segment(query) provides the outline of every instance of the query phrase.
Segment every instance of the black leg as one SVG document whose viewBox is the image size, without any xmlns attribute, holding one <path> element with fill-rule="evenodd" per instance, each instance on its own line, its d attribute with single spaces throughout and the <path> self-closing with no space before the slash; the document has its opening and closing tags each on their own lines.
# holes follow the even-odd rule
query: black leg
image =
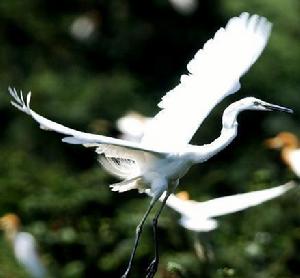
<svg viewBox="0 0 300 278">
<path fill-rule="evenodd" d="M 150 264 L 149 265 L 147 269 L 146 276 L 146 278 L 150 278 L 154 277 L 154 276 L 157 271 L 159 260 L 158 246 L 157 231 L 157 219 L 156 216 L 153 220 L 153 231 L 155 247 L 155 254 L 154 258 Z"/>
<path fill-rule="evenodd" d="M 140 236 L 142 232 L 143 226 L 151 210 L 155 204 L 157 200 L 158 199 L 153 197 L 147 210 L 142 219 L 138 225 L 136 229 L 135 239 L 133 248 L 131 253 L 129 262 L 126 270 L 122 276 L 120 277 L 124 278 L 128 277 L 130 270 L 131 270 L 132 264 L 136 251 L 140 237 Z"/>
<path fill-rule="evenodd" d="M 147 269 L 146 276 L 146 278 L 153 278 L 155 274 L 157 271 L 159 260 L 158 244 L 157 233 L 157 227 L 158 219 L 165 205 L 168 198 L 175 190 L 178 184 L 178 182 L 175 182 L 172 188 L 166 192 L 166 196 L 165 196 L 159 209 L 157 213 L 153 219 L 153 231 L 155 247 L 155 254 L 154 258 L 150 264 Z"/>
</svg>

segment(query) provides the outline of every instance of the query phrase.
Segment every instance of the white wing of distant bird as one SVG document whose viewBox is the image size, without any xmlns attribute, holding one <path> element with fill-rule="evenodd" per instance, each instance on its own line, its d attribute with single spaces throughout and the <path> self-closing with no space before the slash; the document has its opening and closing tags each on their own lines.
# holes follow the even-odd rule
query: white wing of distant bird
<svg viewBox="0 0 300 278">
<path fill-rule="evenodd" d="M 230 196 L 222 197 L 202 202 L 199 202 L 191 200 L 183 200 L 177 197 L 173 194 L 169 196 L 166 203 L 169 207 L 181 214 L 180 224 L 188 229 L 196 231 L 208 231 L 217 228 L 217 222 L 212 218 L 228 214 L 247 209 L 247 208 L 261 204 L 267 201 L 280 196 L 297 185 L 293 182 L 289 182 L 287 183 L 273 188 L 255 191 L 247 193 L 238 194 Z M 164 196 L 164 193 L 160 199 L 161 201 Z"/>
<path fill-rule="evenodd" d="M 266 18 L 255 15 L 250 16 L 246 13 L 242 13 L 239 17 L 235 17 L 229 20 L 225 28 L 219 29 L 212 40 L 211 38 L 187 65 L 188 74 L 182 75 L 180 84 L 164 96 L 159 104 L 161 110 L 148 125 L 141 143 L 136 143 L 104 136 L 81 132 L 51 121 L 31 110 L 29 106 L 30 93 L 27 97 L 27 103 L 23 100 L 23 96 L 19 97 L 15 90 L 10 89 L 11 94 L 15 100 L 12 104 L 22 111 L 30 115 L 40 124 L 42 128 L 52 130 L 67 135 L 63 140 L 64 142 L 91 146 L 101 144 L 124 147 L 128 149 L 139 150 L 159 155 L 163 155 L 172 152 L 182 152 L 180 148 L 188 143 L 199 126 L 214 106 L 226 96 L 235 92 L 240 88 L 239 79 L 257 59 L 267 43 L 271 29 L 271 24 Z"/>
</svg>

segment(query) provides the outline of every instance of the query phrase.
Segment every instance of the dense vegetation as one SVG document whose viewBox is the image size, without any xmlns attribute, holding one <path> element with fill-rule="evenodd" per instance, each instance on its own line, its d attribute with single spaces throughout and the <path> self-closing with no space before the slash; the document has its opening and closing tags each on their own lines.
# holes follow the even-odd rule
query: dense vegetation
<svg viewBox="0 0 300 278">
<path fill-rule="evenodd" d="M 265 149 L 263 140 L 283 130 L 288 130 L 299 134 L 300 110 L 299 90 L 300 58 L 300 2 L 296 0 L 253 0 L 249 1 L 229 0 L 200 1 L 194 13 L 184 15 L 177 12 L 167 0 L 139 1 L 114 0 L 62 1 L 11 0 L 0 2 L 0 88 L 1 138 L 0 153 L 0 214 L 15 212 L 23 219 L 23 230 L 31 231 L 38 240 L 43 261 L 54 277 L 119 277 L 127 264 L 135 227 L 148 205 L 148 198 L 133 191 L 121 194 L 111 192 L 107 186 L 116 180 L 108 175 L 98 166 L 94 151 L 80 147 L 62 144 L 58 135 L 40 130 L 33 121 L 10 106 L 7 91 L 9 85 L 33 92 L 32 107 L 41 114 L 76 129 L 117 136 L 114 121 L 128 110 L 135 110 L 152 117 L 158 110 L 156 103 L 163 94 L 176 85 L 188 62 L 208 38 L 231 17 L 245 11 L 265 16 L 274 23 L 271 39 L 263 55 L 242 80 L 242 88 L 235 96 L 231 96 L 216 107 L 192 141 L 198 144 L 209 142 L 219 134 L 221 124 L 220 119 L 224 107 L 233 101 L 249 95 L 293 108 L 296 114 L 246 112 L 241 115 L 238 138 L 227 149 L 205 164 L 194 167 L 181 182 L 181 190 L 188 190 L 193 199 L 201 200 L 279 185 L 296 177 L 281 161 L 278 153 Z M 250 278 L 299 277 L 300 225 L 300 191 L 297 189 L 281 198 L 237 214 L 220 218 L 220 228 L 212 233 L 196 235 L 181 228 L 177 223 L 178 215 L 167 208 L 161 217 L 159 230 L 161 261 L 157 277 L 225 277 Z M 144 277 L 144 272 L 153 254 L 151 221 L 146 226 L 134 264 L 132 277 Z M 27 277 L 14 260 L 11 248 L 1 235 L 0 242 L 0 277 Z M 77 34 L 74 25 L 81 18 L 87 19 L 92 29 L 84 35 Z M 213 259 L 203 260 L 195 250 L 200 241 L 213 255 Z"/>
</svg>

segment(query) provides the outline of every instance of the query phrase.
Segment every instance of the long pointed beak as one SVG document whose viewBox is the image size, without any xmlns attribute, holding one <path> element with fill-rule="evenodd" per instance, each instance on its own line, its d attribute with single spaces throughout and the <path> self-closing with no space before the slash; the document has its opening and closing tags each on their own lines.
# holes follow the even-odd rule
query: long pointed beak
<svg viewBox="0 0 300 278">
<path fill-rule="evenodd" d="M 265 103 L 261 105 L 266 108 L 268 110 L 273 111 L 277 111 L 284 112 L 292 114 L 293 112 L 293 110 L 282 106 L 272 104 L 268 103 Z"/>
</svg>

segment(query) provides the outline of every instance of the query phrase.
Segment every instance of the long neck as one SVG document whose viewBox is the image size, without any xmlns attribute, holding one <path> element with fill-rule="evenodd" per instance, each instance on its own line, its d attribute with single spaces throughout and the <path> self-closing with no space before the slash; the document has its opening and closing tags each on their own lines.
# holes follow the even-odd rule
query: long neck
<svg viewBox="0 0 300 278">
<path fill-rule="evenodd" d="M 283 145 L 281 153 L 281 156 L 283 160 L 287 165 L 291 166 L 290 154 L 298 148 L 299 148 L 299 143 L 298 139 L 295 135 L 291 134 L 286 134 L 288 135 L 284 135 L 284 137 L 280 140 L 283 140 L 284 145 Z"/>
<path fill-rule="evenodd" d="M 9 228 L 5 230 L 5 236 L 8 241 L 12 243 L 13 243 L 14 240 L 18 232 L 19 231 L 15 228 Z"/>
<path fill-rule="evenodd" d="M 225 109 L 222 119 L 222 128 L 220 136 L 210 143 L 200 146 L 195 146 L 189 145 L 190 149 L 190 153 L 192 160 L 196 163 L 204 162 L 212 157 L 229 145 L 237 135 L 237 125 L 238 127 L 237 118 L 238 114 L 244 109 L 238 108 L 235 102 Z"/>
<path fill-rule="evenodd" d="M 281 157 L 284 162 L 291 167 L 291 159 L 290 155 L 293 154 L 291 153 L 297 149 L 297 144 L 293 144 L 295 145 L 291 145 L 285 146 L 283 147 L 281 153 Z"/>
</svg>

